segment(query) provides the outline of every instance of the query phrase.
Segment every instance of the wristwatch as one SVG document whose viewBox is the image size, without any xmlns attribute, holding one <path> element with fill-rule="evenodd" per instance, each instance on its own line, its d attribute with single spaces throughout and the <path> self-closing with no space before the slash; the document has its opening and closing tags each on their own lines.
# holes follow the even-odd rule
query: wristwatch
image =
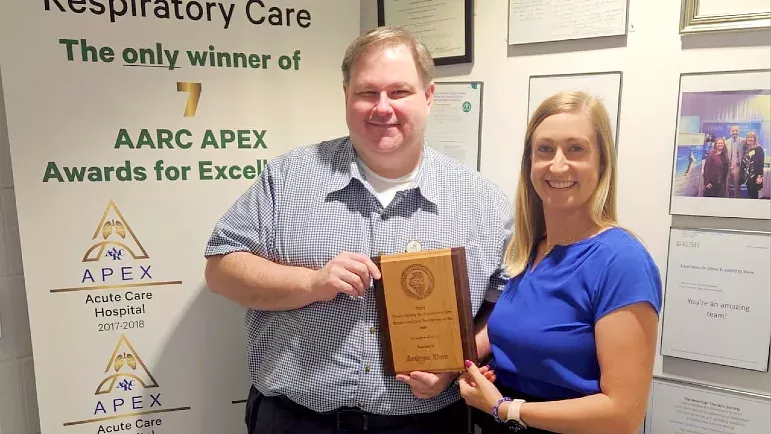
<svg viewBox="0 0 771 434">
<path fill-rule="evenodd" d="M 521 406 L 525 401 L 521 399 L 515 399 L 510 402 L 506 418 L 502 423 L 509 430 L 513 432 L 519 432 L 527 430 L 527 427 L 525 423 L 521 421 L 520 416 L 520 410 Z"/>
</svg>

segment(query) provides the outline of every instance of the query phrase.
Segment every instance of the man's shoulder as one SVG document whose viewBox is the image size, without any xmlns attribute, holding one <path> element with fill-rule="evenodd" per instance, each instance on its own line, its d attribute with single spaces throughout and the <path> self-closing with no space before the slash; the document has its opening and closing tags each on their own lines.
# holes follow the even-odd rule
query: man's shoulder
<svg viewBox="0 0 771 434">
<path fill-rule="evenodd" d="M 341 153 L 346 155 L 351 151 L 349 136 L 344 136 L 315 143 L 300 145 L 277 156 L 269 161 L 268 166 L 271 170 L 283 173 L 290 169 L 297 169 L 299 168 L 308 169 L 312 168 L 317 169 L 324 167 L 331 167 L 333 163 L 341 161 Z"/>
</svg>

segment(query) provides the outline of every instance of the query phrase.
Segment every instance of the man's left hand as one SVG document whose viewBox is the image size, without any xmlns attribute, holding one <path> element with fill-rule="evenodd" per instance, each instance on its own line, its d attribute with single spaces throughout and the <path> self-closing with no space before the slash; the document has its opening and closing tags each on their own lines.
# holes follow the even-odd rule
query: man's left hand
<svg viewBox="0 0 771 434">
<path fill-rule="evenodd" d="M 402 374 L 396 375 L 396 379 L 409 385 L 414 395 L 419 398 L 424 399 L 433 398 L 443 392 L 460 374 L 452 372 L 436 374 L 432 373 L 418 371 L 414 371 L 407 375 Z M 482 366 L 479 370 L 485 378 L 492 382 L 496 380 L 495 372 L 487 366 Z"/>
<path fill-rule="evenodd" d="M 443 392 L 460 374 L 452 372 L 436 374 L 432 373 L 417 371 L 413 371 L 408 375 L 400 374 L 396 375 L 396 379 L 409 385 L 414 395 L 419 398 L 424 399 L 433 398 Z"/>
</svg>

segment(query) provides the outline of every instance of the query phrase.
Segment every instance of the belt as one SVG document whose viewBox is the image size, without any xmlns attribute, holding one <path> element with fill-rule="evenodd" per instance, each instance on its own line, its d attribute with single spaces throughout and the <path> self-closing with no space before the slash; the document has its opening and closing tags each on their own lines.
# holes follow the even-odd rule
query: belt
<svg viewBox="0 0 771 434">
<path fill-rule="evenodd" d="M 391 428 L 413 424 L 431 419 L 432 414 L 414 415 L 384 415 L 365 412 L 357 408 L 341 408 L 327 413 L 319 413 L 294 402 L 283 396 L 265 397 L 265 399 L 273 399 L 277 405 L 299 416 L 341 431 L 365 431 Z"/>
</svg>

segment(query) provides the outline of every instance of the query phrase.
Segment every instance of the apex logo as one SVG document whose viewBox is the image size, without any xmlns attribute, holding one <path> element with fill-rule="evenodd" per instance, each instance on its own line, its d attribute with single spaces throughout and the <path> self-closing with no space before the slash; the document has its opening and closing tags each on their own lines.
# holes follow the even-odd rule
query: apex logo
<svg viewBox="0 0 771 434">
<path fill-rule="evenodd" d="M 123 259 L 124 255 L 128 255 L 134 259 L 148 259 L 149 256 L 131 228 L 129 224 L 114 202 L 110 200 L 107 205 L 92 237 L 93 243 L 83 257 L 83 262 L 95 262 L 108 258 L 114 261 Z"/>
<path fill-rule="evenodd" d="M 140 387 L 144 389 L 158 387 L 158 384 L 141 358 L 127 338 L 123 334 L 118 341 L 105 370 L 106 377 L 98 386 L 95 394 L 98 395 L 111 393 L 116 387 L 124 391 L 130 391 Z"/>
</svg>

